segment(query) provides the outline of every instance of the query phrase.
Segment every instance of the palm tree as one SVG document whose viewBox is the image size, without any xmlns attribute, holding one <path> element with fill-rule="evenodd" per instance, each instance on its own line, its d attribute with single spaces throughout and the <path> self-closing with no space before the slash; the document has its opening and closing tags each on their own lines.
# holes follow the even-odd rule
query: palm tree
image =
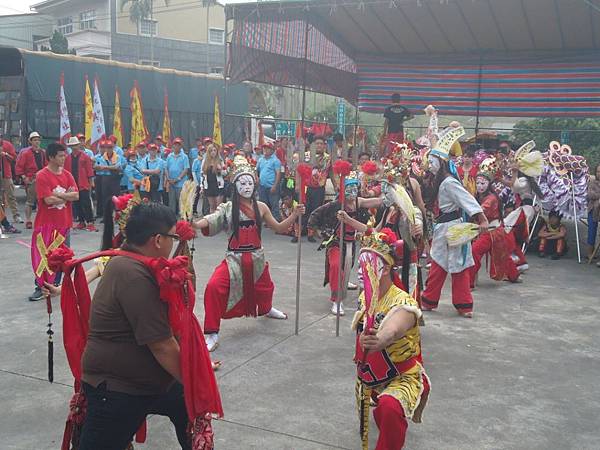
<svg viewBox="0 0 600 450">
<path fill-rule="evenodd" d="M 142 20 L 150 18 L 151 20 L 153 17 L 153 0 L 121 0 L 121 4 L 120 9 L 122 13 L 128 3 L 129 5 L 129 18 L 132 23 L 136 24 L 136 36 L 138 37 L 137 42 L 137 59 L 139 64 L 140 56 L 140 24 Z M 151 31 L 151 58 L 153 61 L 153 34 Z M 169 0 L 163 0 L 166 6 L 169 6 Z"/>
</svg>

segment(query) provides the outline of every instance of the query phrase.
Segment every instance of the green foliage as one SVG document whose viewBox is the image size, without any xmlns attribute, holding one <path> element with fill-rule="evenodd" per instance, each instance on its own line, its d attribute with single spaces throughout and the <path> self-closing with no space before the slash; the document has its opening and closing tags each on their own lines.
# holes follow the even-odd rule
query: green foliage
<svg viewBox="0 0 600 450">
<path fill-rule="evenodd" d="M 121 3 L 120 10 L 123 11 L 128 3 L 129 5 L 129 17 L 131 22 L 136 24 L 143 19 L 151 18 L 154 0 L 122 0 Z M 164 0 L 164 4 L 169 7 L 169 0 Z"/>
<path fill-rule="evenodd" d="M 58 54 L 67 54 L 71 53 L 74 54 L 74 52 L 70 52 L 68 48 L 68 41 L 66 37 L 59 31 L 55 30 L 52 36 L 49 41 L 51 51 Z"/>
<path fill-rule="evenodd" d="M 521 144 L 529 140 L 534 140 L 538 150 L 544 151 L 552 140 L 561 142 L 561 131 L 569 131 L 569 142 L 574 154 L 583 155 L 587 160 L 589 166 L 591 167 L 600 162 L 600 119 L 554 118 L 544 118 L 517 122 L 515 126 L 515 131 L 513 131 L 513 139 L 517 144 Z"/>
</svg>

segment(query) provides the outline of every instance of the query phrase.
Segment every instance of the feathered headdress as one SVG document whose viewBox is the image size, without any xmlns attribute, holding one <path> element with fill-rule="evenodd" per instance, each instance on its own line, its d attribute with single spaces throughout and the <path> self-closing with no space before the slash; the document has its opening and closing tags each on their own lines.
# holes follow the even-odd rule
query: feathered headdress
<svg viewBox="0 0 600 450">
<path fill-rule="evenodd" d="M 535 141 L 531 140 L 520 147 L 515 153 L 514 157 L 519 170 L 527 176 L 536 177 L 541 176 L 543 169 L 543 155 L 538 151 L 532 151 L 535 146 Z"/>
<path fill-rule="evenodd" d="M 496 158 L 494 157 L 488 157 L 483 161 L 479 164 L 477 176 L 482 176 L 486 178 L 490 181 L 494 180 L 499 169 Z"/>
</svg>

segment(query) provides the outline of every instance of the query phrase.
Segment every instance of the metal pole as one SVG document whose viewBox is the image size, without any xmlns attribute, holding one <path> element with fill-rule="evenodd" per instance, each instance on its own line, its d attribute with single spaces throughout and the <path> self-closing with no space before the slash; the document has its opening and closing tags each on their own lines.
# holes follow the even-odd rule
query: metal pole
<svg viewBox="0 0 600 450">
<path fill-rule="evenodd" d="M 302 229 L 302 215 L 298 215 L 298 224 L 297 237 L 298 241 L 297 246 L 297 263 L 296 286 L 296 305 L 295 328 L 295 335 L 299 335 L 299 326 L 300 304 L 300 286 L 301 264 L 301 245 L 302 241 L 301 237 Z"/>
<path fill-rule="evenodd" d="M 301 214 L 298 218 L 298 227 L 297 236 L 298 240 L 297 253 L 297 266 L 296 289 L 296 306 L 295 329 L 295 334 L 299 335 L 299 322 L 300 300 L 300 285 L 301 263 L 302 224 L 302 218 Z M 303 83 L 303 96 L 302 100 L 301 123 L 302 129 L 303 131 L 305 117 L 306 95 L 306 84 L 307 62 L 308 40 L 309 25 L 305 15 L 305 37 L 304 60 Z M 301 186 L 298 174 L 297 173 L 296 182 L 297 186 Z M 300 155 L 304 155 L 304 150 L 302 147 Z M 300 199 L 303 193 L 299 192 Z M 303 158 L 300 159 L 302 162 Z"/>
<path fill-rule="evenodd" d="M 479 62 L 478 81 L 477 104 L 476 117 L 475 134 L 476 142 L 477 144 L 477 136 L 479 131 L 480 117 L 481 94 L 482 86 L 482 66 L 483 56 L 481 53 L 480 56 Z"/>
<path fill-rule="evenodd" d="M 574 173 L 570 172 L 571 184 L 572 195 L 573 205 L 573 211 L 575 223 L 576 239 L 577 243 L 577 247 L 578 263 L 581 263 L 581 254 L 579 238 L 578 225 L 578 219 L 577 214 L 576 201 L 574 189 L 574 181 L 573 174 Z"/>
<path fill-rule="evenodd" d="M 353 137 L 354 141 L 353 144 L 354 146 L 352 154 L 352 160 L 353 168 L 355 169 L 357 168 L 358 160 L 358 154 L 359 150 L 357 140 L 358 123 L 359 119 L 359 113 L 358 100 L 357 98 L 356 105 L 355 116 Z"/>
<path fill-rule="evenodd" d="M 150 3 L 150 63 L 153 68 L 154 66 L 154 37 L 155 33 L 153 29 L 154 25 L 153 16 L 153 0 L 151 0 Z"/>
<path fill-rule="evenodd" d="M 302 94 L 301 122 L 301 130 L 303 136 L 305 121 L 306 97 L 306 88 L 307 66 L 308 38 L 309 34 L 309 23 L 307 19 L 307 15 L 304 16 L 305 24 L 304 47 L 303 75 Z M 305 149 L 301 149 L 302 153 Z"/>
<path fill-rule="evenodd" d="M 340 312 L 341 304 L 343 299 L 343 295 L 345 291 L 343 284 L 345 279 L 344 275 L 345 263 L 345 243 L 344 239 L 345 229 L 344 222 L 340 222 L 340 229 L 339 247 L 340 255 L 339 261 L 338 284 L 337 296 L 336 317 L 336 337 L 339 337 L 340 321 Z M 341 204 L 341 211 L 344 211 L 344 204 Z M 341 186 L 340 189 L 344 189 Z"/>
</svg>

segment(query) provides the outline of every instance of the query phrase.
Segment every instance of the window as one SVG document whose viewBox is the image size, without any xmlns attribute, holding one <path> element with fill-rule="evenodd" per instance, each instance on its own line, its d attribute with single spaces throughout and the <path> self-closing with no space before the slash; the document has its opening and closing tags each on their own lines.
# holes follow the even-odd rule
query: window
<svg viewBox="0 0 600 450">
<path fill-rule="evenodd" d="M 65 35 L 69 34 L 73 32 L 73 24 L 72 17 L 64 17 L 59 19 L 58 20 L 58 30 L 61 34 Z"/>
<path fill-rule="evenodd" d="M 156 36 L 157 34 L 157 20 L 146 19 L 142 19 L 140 22 L 140 34 L 146 36 Z"/>
<path fill-rule="evenodd" d="M 96 29 L 95 19 L 96 21 L 96 14 L 95 10 L 89 10 L 79 13 L 79 29 L 81 30 Z"/>
<path fill-rule="evenodd" d="M 213 67 L 210 69 L 210 73 L 215 74 L 223 74 L 223 67 Z"/>
<path fill-rule="evenodd" d="M 209 43 L 212 44 L 218 44 L 223 45 L 224 43 L 224 30 L 220 29 L 213 28 L 209 28 Z"/>
</svg>

